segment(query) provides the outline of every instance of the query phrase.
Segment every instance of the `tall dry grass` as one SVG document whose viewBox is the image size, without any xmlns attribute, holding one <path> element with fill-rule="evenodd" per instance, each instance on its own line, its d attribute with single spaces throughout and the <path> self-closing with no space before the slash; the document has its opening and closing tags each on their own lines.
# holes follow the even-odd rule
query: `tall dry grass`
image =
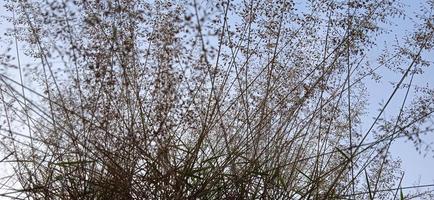
<svg viewBox="0 0 434 200">
<path fill-rule="evenodd" d="M 367 62 L 370 50 L 377 45 L 375 36 L 385 34 L 383 26 L 404 13 L 396 1 L 315 1 L 297 4 L 291 1 L 126 1 L 19 0 L 7 2 L 16 28 L 10 31 L 17 49 L 12 67 L 18 67 L 20 80 L 4 74 L 0 78 L 2 110 L 2 147 L 6 156 L 1 162 L 11 164 L 15 173 L 4 180 L 5 197 L 41 199 L 405 199 L 423 196 L 430 198 L 431 192 L 405 193 L 409 188 L 401 186 L 403 175 L 399 168 L 399 162 L 391 156 L 389 148 L 399 138 L 409 138 L 419 145 L 419 136 L 432 118 L 433 107 L 432 90 L 419 91 L 420 97 L 406 107 L 413 78 L 429 63 L 423 60 L 423 53 L 433 49 L 433 16 L 427 12 L 414 34 L 393 52 L 385 52 L 374 66 Z M 376 114 L 372 125 L 364 130 L 362 120 L 367 109 L 367 93 L 364 83 L 368 79 L 382 74 L 378 70 L 387 67 L 401 75 L 394 85 L 389 98 Z M 398 113 L 394 119 L 383 119 L 383 113 L 393 99 L 399 99 Z M 24 53 L 38 62 L 35 68 L 21 66 L 19 55 Z M 25 70 L 34 72 L 33 81 L 26 83 Z M 407 94 L 403 98 L 396 95 L 400 90 Z"/>
</svg>

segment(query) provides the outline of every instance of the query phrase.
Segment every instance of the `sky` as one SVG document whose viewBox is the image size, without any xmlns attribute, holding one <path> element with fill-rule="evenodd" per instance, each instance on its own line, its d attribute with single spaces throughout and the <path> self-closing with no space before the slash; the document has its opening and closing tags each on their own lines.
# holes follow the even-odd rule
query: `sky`
<svg viewBox="0 0 434 200">
<path fill-rule="evenodd" d="M 400 159 L 402 168 L 405 172 L 403 185 L 426 184 L 430 184 L 434 183 L 434 175 L 433 171 L 434 167 L 434 153 L 429 153 L 428 155 L 420 154 L 415 148 L 412 142 L 402 139 L 400 139 L 391 146 L 392 156 Z M 379 82 L 371 81 L 367 81 L 366 85 L 369 95 L 368 102 L 369 104 L 364 126 L 370 125 L 373 121 L 373 117 L 378 114 L 379 104 L 385 102 L 390 95 L 393 89 L 392 85 L 387 83 L 399 81 L 400 76 L 392 73 L 384 68 L 381 72 L 383 79 Z M 402 2 L 405 4 L 405 11 L 410 17 L 396 21 L 394 25 L 389 27 L 391 32 L 379 38 L 377 44 L 384 44 L 385 41 L 389 45 L 393 44 L 395 38 L 401 38 L 407 33 L 411 32 L 414 24 L 412 19 L 419 11 L 423 5 L 424 0 L 407 0 Z M 420 75 L 416 75 L 414 79 L 414 85 L 423 86 L 427 85 L 430 88 L 434 88 L 434 66 L 432 65 L 434 61 L 434 52 L 427 52 L 423 55 L 432 63 L 430 67 L 425 69 L 425 73 Z M 405 90 L 400 90 L 397 97 L 391 103 L 388 109 L 386 109 L 384 117 L 396 115 L 399 111 L 402 100 L 405 94 Z M 434 142 L 434 133 L 430 133 L 422 138 L 426 143 L 430 143 Z M 375 58 L 381 48 L 370 52 L 371 58 Z M 410 99 L 406 102 L 410 102 L 414 95 L 410 90 Z M 405 104 L 409 107 L 409 103 Z"/>
<path fill-rule="evenodd" d="M 403 185 L 406 186 L 417 184 L 430 184 L 434 183 L 434 162 L 433 153 L 427 155 L 419 154 L 412 143 L 404 139 L 400 139 L 392 145 L 391 150 L 393 157 L 400 159 L 402 168 L 405 173 Z M 391 81 L 398 81 L 400 77 L 384 69 L 381 72 L 383 78 L 381 82 L 369 81 L 365 82 L 368 89 L 368 108 L 362 128 L 365 130 L 372 123 L 373 119 L 378 113 L 379 103 L 386 101 L 390 94 L 393 88 L 391 84 L 387 84 Z M 400 38 L 413 28 L 413 23 L 411 17 L 405 19 L 401 19 L 392 26 L 388 27 L 392 32 L 377 39 L 377 44 L 384 44 L 384 42 L 391 45 L 395 37 Z M 434 88 L 434 65 L 427 69 L 424 74 L 415 77 L 415 84 L 420 85 L 429 85 L 430 88 Z M 420 10 L 423 0 L 404 0 L 405 7 L 405 11 L 409 16 L 413 16 Z M 386 111 L 384 116 L 391 116 L 399 111 L 399 106 L 404 94 L 401 90 L 397 95 L 401 95 L 395 99 Z M 7 28 L 12 28 L 11 24 L 3 19 L 0 19 L 0 32 L 2 41 L 0 44 L 0 52 L 3 52 L 5 47 L 4 42 L 5 42 L 3 34 Z M 10 16 L 11 13 L 6 12 L 3 6 L 4 1 L 0 1 L 0 15 Z M 434 132 L 422 138 L 427 142 L 434 142 Z M 374 58 L 380 53 L 379 50 L 373 49 L 367 57 Z M 26 58 L 22 54 L 23 60 L 22 66 L 28 63 L 35 64 L 33 60 Z M 424 56 L 434 55 L 434 52 L 429 52 Z M 430 62 L 434 62 L 434 56 L 431 56 Z"/>
</svg>

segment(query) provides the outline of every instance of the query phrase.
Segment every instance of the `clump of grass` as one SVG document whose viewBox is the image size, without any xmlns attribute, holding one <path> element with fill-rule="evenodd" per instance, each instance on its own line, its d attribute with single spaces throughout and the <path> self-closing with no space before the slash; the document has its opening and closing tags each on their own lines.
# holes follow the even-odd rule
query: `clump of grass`
<svg viewBox="0 0 434 200">
<path fill-rule="evenodd" d="M 39 1 L 11 1 L 7 7 L 18 16 L 12 20 L 19 26 L 12 30 L 17 50 L 19 42 L 27 45 L 27 56 L 39 60 L 34 79 L 39 86 L 24 81 L 18 51 L 16 52 L 21 81 L 2 74 L 0 78 L 2 109 L 6 126 L 1 128 L 5 138 L 2 144 L 7 155 L 1 162 L 11 162 L 19 188 L 2 195 L 20 198 L 49 199 L 351 199 L 390 199 L 399 189 L 403 198 L 398 162 L 391 157 L 389 149 L 393 141 L 404 136 L 405 131 L 431 117 L 433 108 L 424 97 L 414 104 L 426 110 L 416 110 L 403 120 L 407 96 L 403 100 L 397 118 L 389 121 L 380 117 L 399 89 L 407 83 L 411 86 L 414 75 L 419 68 L 423 51 L 432 49 L 433 32 L 426 23 L 417 32 L 415 41 L 409 40 L 405 47 L 407 53 L 385 54 L 390 59 L 374 67 L 364 63 L 366 54 L 375 41 L 372 37 L 380 33 L 380 23 L 403 12 L 391 1 L 361 4 L 330 1 L 315 1 L 300 10 L 294 3 L 283 1 L 219 2 L 173 1 Z M 363 82 L 379 68 L 399 61 L 398 69 L 404 69 L 401 78 L 370 128 L 363 132 L 359 131 L 366 106 L 366 95 Z"/>
</svg>

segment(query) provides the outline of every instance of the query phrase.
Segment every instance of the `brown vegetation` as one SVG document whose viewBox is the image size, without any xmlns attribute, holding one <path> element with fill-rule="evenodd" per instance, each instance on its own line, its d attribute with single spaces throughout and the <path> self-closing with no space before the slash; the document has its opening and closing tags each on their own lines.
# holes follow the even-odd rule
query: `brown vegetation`
<svg viewBox="0 0 434 200">
<path fill-rule="evenodd" d="M 383 119 L 382 114 L 399 89 L 409 93 L 414 78 L 431 64 L 421 56 L 434 47 L 432 1 L 417 21 L 417 28 L 399 45 L 379 56 L 379 62 L 374 64 L 367 62 L 370 50 L 378 45 L 375 38 L 386 32 L 385 26 L 406 13 L 395 0 L 367 1 L 347 1 L 317 0 L 296 4 L 292 1 L 253 0 L 249 1 L 194 1 L 72 0 L 10 0 L 7 5 L 16 27 L 8 33 L 25 46 L 25 53 L 39 62 L 36 68 L 26 67 L 35 73 L 34 82 L 26 83 L 2 74 L 0 80 L 3 123 L 1 127 L 3 153 L 7 156 L 1 161 L 11 163 L 15 172 L 11 179 L 18 180 L 19 188 L 3 194 L 10 197 L 42 199 L 389 199 L 410 198 L 420 194 L 428 198 L 431 193 L 402 194 L 402 176 L 398 162 L 391 157 L 389 147 L 399 138 L 407 138 L 419 145 L 419 137 L 429 125 L 434 110 L 433 89 L 425 88 L 417 91 L 418 98 L 407 108 L 407 96 L 400 101 L 399 112 L 394 119 Z M 388 99 L 376 115 L 375 122 L 366 130 L 361 131 L 362 117 L 367 108 L 364 80 L 381 75 L 378 68 L 388 67 L 400 75 Z M 19 68 L 20 76 L 24 70 L 14 52 L 6 52 L 2 62 Z M 5 184 L 13 187 L 13 181 Z"/>
</svg>

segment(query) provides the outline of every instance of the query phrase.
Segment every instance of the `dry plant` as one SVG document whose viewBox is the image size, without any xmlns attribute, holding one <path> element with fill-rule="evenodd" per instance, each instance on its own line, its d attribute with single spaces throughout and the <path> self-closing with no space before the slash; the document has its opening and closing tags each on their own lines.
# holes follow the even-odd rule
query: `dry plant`
<svg viewBox="0 0 434 200">
<path fill-rule="evenodd" d="M 401 186 L 403 177 L 398 160 L 391 156 L 389 148 L 399 138 L 411 139 L 418 148 L 424 147 L 420 135 L 432 132 L 434 93 L 432 88 L 415 87 L 412 83 L 431 63 L 423 57 L 434 48 L 433 1 L 427 1 L 424 9 L 415 21 L 415 28 L 400 43 L 377 55 L 377 62 L 372 63 L 372 50 L 380 47 L 376 39 L 388 32 L 387 27 L 395 19 L 406 15 L 402 2 L 392 0 L 314 0 L 297 2 L 289 0 L 218 0 L 210 1 L 188 0 L 165 1 L 123 0 L 8 0 L 6 5 L 10 13 L 8 19 L 15 25 L 8 33 L 14 46 L 1 54 L 2 72 L 0 77 L 3 163 L 9 163 L 15 173 L 2 178 L 3 197 L 30 199 L 390 199 L 431 198 L 431 190 L 410 193 L 408 189 L 416 187 L 426 188 L 433 185 Z M 367 110 L 368 90 L 365 85 L 366 80 L 382 76 L 382 69 L 389 69 L 399 76 L 386 101 L 377 112 L 373 123 L 363 130 L 363 120 Z M 400 103 L 394 118 L 383 118 L 393 99 Z M 35 61 L 36 65 L 22 65 L 20 54 Z M 407 96 L 414 92 L 416 97 L 410 103 Z M 15 76 L 7 74 L 8 69 L 18 71 Z"/>
</svg>

